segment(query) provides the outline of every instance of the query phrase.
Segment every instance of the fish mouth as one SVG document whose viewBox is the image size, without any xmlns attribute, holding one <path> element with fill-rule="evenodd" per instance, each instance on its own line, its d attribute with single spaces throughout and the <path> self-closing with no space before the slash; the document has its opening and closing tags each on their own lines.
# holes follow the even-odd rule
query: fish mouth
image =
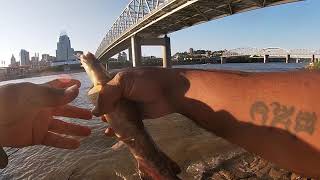
<svg viewBox="0 0 320 180">
<path fill-rule="evenodd" d="M 84 54 L 77 53 L 79 54 L 75 54 L 73 55 L 76 59 L 77 60 L 83 65 L 81 66 L 85 65 L 88 65 L 96 63 L 97 61 L 86 58 L 83 58 Z"/>
</svg>

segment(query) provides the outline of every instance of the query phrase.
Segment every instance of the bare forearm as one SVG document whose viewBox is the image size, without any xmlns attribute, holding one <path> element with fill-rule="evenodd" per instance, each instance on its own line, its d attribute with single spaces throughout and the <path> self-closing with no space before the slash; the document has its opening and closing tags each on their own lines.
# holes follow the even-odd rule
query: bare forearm
<svg viewBox="0 0 320 180">
<path fill-rule="evenodd" d="M 318 84 L 320 78 L 318 73 L 299 72 L 277 73 L 252 73 L 230 72 L 214 72 L 191 70 L 186 70 L 181 73 L 189 83 L 184 97 L 179 100 L 182 104 L 181 112 L 189 117 L 205 128 L 228 140 L 264 157 L 286 168 L 309 175 L 316 176 L 320 175 L 316 167 L 320 167 L 320 126 L 318 122 L 318 116 L 320 110 L 316 109 L 320 98 L 317 93 L 320 88 Z"/>
</svg>

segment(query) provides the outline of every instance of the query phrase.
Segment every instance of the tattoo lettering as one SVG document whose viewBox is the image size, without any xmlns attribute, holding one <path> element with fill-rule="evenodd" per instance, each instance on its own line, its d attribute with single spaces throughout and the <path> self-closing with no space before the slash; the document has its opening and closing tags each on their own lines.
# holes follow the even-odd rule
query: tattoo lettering
<svg viewBox="0 0 320 180">
<path fill-rule="evenodd" d="M 313 135 L 316 130 L 317 116 L 315 112 L 296 111 L 295 106 L 289 106 L 283 105 L 277 102 L 274 102 L 269 105 L 262 101 L 257 101 L 252 105 L 250 110 L 250 114 L 252 121 L 256 121 L 260 122 L 264 125 L 268 124 L 273 127 L 277 127 L 278 125 L 282 125 L 288 130 L 292 129 L 295 133 L 299 133 L 304 132 Z M 294 116 L 295 114 L 295 120 Z"/>
<path fill-rule="evenodd" d="M 271 105 L 273 108 L 273 118 L 271 123 L 271 127 L 272 126 L 276 127 L 277 124 L 283 124 L 288 131 L 290 127 L 292 122 L 290 117 L 292 116 L 295 110 L 295 108 L 293 106 L 289 107 L 282 105 L 281 104 L 277 102 L 273 102 Z"/>
<path fill-rule="evenodd" d="M 262 124 L 266 124 L 268 119 L 269 108 L 268 107 L 265 103 L 261 101 L 258 101 L 254 103 L 251 107 L 250 111 L 251 119 L 255 121 L 258 120 L 262 121 Z M 259 114 L 261 117 L 259 120 L 257 117 Z"/>
<path fill-rule="evenodd" d="M 313 134 L 315 130 L 315 126 L 317 119 L 316 113 L 314 111 L 313 113 L 300 111 L 297 116 L 296 119 L 296 124 L 294 129 L 297 133 L 301 132 L 305 132 L 311 134 L 309 135 L 313 135 Z"/>
</svg>

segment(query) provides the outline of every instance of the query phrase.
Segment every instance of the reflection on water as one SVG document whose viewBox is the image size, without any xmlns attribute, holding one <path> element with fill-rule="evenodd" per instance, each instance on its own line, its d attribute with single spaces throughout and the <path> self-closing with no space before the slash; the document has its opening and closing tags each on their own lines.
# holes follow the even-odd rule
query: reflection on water
<svg viewBox="0 0 320 180">
<path fill-rule="evenodd" d="M 65 121 L 70 121 L 89 126 L 92 128 L 92 135 L 88 138 L 82 139 L 82 143 L 80 148 L 72 151 L 40 146 L 31 147 L 20 149 L 6 149 L 10 160 L 8 167 L 0 172 L 0 179 L 57 179 L 61 180 L 66 179 L 115 179 L 116 175 L 129 179 L 135 179 L 134 172 L 134 166 L 130 160 L 131 158 L 125 148 L 115 151 L 110 147 L 116 143 L 115 139 L 104 137 L 103 133 L 106 125 L 96 118 L 89 121 L 79 121 L 69 118 L 64 118 Z M 211 134 L 207 133 L 193 125 L 186 125 L 188 120 L 180 115 L 175 114 L 161 119 L 168 123 L 164 128 L 157 123 L 162 121 L 148 121 L 147 123 L 151 133 L 159 144 L 162 149 L 175 159 L 184 170 L 183 175 L 184 179 L 192 179 L 198 177 L 213 166 L 208 167 L 209 162 L 216 162 L 223 157 L 228 156 L 226 159 L 235 158 L 244 151 L 227 143 Z M 293 70 L 303 67 L 305 64 L 297 64 L 270 63 L 266 64 L 226 64 L 182 66 L 188 68 L 213 69 L 243 70 L 248 71 L 282 71 Z M 91 84 L 85 73 L 68 74 L 72 78 L 79 79 L 82 83 L 79 96 L 72 104 L 91 109 L 92 107 L 86 95 Z M 12 81 L 0 82 L 0 85 L 11 83 L 26 82 L 43 83 L 60 77 L 56 75 L 54 76 L 38 77 Z M 201 133 L 188 138 L 189 131 Z M 169 117 L 171 124 L 166 121 Z M 200 167 L 201 172 L 198 172 Z"/>
</svg>

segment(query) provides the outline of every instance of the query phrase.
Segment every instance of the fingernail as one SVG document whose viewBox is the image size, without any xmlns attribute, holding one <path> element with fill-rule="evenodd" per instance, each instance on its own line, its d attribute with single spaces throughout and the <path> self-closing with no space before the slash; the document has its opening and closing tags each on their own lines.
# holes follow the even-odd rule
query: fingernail
<svg viewBox="0 0 320 180">
<path fill-rule="evenodd" d="M 79 86 L 75 84 L 76 85 L 74 85 L 70 87 L 65 90 L 65 95 L 72 94 L 73 94 L 79 90 Z"/>
</svg>

